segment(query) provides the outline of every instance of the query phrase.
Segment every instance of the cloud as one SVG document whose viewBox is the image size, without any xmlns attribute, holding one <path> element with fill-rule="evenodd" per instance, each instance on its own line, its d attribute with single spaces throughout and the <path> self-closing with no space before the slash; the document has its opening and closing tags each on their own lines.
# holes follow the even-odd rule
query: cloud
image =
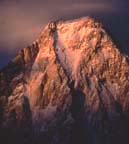
<svg viewBox="0 0 129 144">
<path fill-rule="evenodd" d="M 29 1 L 24 0 L 20 1 L 14 0 L 8 1 L 10 0 L 2 0 L 4 1 L 0 1 L 0 51 L 7 51 L 7 50 L 13 53 L 15 51 L 32 43 L 38 36 L 45 24 L 52 20 L 60 18 L 70 19 L 75 17 L 93 14 L 99 15 L 103 14 L 107 15 L 112 15 L 112 14 L 117 12 L 119 7 L 118 6 L 118 0 L 65 0 L 53 0 L 55 1 L 49 0 L 27 0 Z"/>
<path fill-rule="evenodd" d="M 118 9 L 110 3 L 104 3 L 106 2 L 102 3 L 98 3 L 96 4 L 90 3 L 75 3 L 63 8 L 63 10 L 68 11 L 77 11 L 80 12 L 78 11 L 93 12 L 98 12 L 111 13 L 116 11 Z"/>
</svg>

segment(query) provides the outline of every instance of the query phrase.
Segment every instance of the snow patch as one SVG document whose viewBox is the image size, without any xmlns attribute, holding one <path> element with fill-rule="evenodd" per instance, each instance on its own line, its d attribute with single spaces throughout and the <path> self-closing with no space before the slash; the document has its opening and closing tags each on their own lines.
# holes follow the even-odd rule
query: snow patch
<svg viewBox="0 0 129 144">
<path fill-rule="evenodd" d="M 36 109 L 36 106 L 33 110 L 32 108 L 32 113 L 33 125 L 35 125 L 36 129 L 39 131 L 45 131 L 46 130 L 46 126 L 50 121 L 54 120 L 54 118 L 56 111 L 57 107 L 56 106 L 52 106 L 50 103 L 45 109 L 40 109 L 37 107 Z"/>
<path fill-rule="evenodd" d="M 64 68 L 67 73 L 68 74 L 73 78 L 75 78 L 77 74 L 78 66 L 81 59 L 81 55 L 82 51 L 76 44 L 80 44 L 79 43 L 80 36 L 78 32 L 77 33 L 75 32 L 74 34 L 74 26 L 72 25 L 71 24 L 69 28 L 68 26 L 67 32 L 63 33 L 62 31 L 58 30 L 55 34 L 56 44 L 55 51 L 58 58 Z"/>
</svg>

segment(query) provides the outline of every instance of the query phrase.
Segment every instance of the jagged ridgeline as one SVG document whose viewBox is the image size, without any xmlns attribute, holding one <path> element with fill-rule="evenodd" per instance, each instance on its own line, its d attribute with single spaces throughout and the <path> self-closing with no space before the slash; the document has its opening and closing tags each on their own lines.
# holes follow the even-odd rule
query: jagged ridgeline
<svg viewBox="0 0 129 144">
<path fill-rule="evenodd" d="M 87 144 L 129 144 L 129 71 L 129 60 L 127 56 L 122 54 L 116 46 L 101 24 L 94 19 L 89 17 L 83 17 L 83 18 L 67 21 L 63 21 L 61 20 L 49 23 L 44 29 L 38 39 L 30 46 L 21 50 L 15 58 L 4 68 L 0 72 L 0 142 L 7 144 Z"/>
</svg>

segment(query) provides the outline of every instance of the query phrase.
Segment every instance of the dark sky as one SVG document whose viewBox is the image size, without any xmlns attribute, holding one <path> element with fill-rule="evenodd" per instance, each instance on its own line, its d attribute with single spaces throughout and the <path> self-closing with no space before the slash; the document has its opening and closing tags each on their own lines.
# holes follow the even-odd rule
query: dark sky
<svg viewBox="0 0 129 144">
<path fill-rule="evenodd" d="M 70 19 L 77 18 L 83 16 L 91 16 L 96 18 L 101 21 L 108 30 L 109 30 L 117 44 L 120 45 L 121 50 L 129 54 L 129 39 L 128 41 L 129 35 L 129 0 L 18 0 L 0 0 L 0 67 L 2 67 L 10 61 L 16 54 L 18 50 L 23 48 L 32 43 L 36 39 L 43 28 L 49 21 L 58 19 L 62 18 L 63 19 Z"/>
</svg>

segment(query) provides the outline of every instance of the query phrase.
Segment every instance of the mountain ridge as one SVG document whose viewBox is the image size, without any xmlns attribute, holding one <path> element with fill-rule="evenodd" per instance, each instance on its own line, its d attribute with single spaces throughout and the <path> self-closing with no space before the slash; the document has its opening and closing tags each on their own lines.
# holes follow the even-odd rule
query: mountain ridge
<svg viewBox="0 0 129 144">
<path fill-rule="evenodd" d="M 102 143 L 109 144 L 113 144 L 115 143 L 120 144 L 129 142 L 128 136 L 129 130 L 128 131 L 129 126 L 128 122 L 129 118 L 128 112 L 129 108 L 129 93 L 128 89 L 129 83 L 129 68 L 128 57 L 120 53 L 116 46 L 103 28 L 102 24 L 98 22 L 94 19 L 89 17 L 84 17 L 79 19 L 68 21 L 59 21 L 51 22 L 46 26 L 38 39 L 30 46 L 21 50 L 11 63 L 0 72 L 0 109 L 1 117 L 0 126 L 5 133 L 14 144 L 20 141 L 16 138 L 16 135 L 20 137 L 21 143 L 40 143 L 45 142 L 45 144 L 72 144 L 70 143 L 79 144 L 79 143 L 98 144 Z M 14 134 L 9 137 L 9 133 L 6 131 L 10 130 Z M 25 133 L 28 136 L 26 140 L 23 138 Z M 1 130 L 0 135 L 4 135 Z"/>
</svg>

